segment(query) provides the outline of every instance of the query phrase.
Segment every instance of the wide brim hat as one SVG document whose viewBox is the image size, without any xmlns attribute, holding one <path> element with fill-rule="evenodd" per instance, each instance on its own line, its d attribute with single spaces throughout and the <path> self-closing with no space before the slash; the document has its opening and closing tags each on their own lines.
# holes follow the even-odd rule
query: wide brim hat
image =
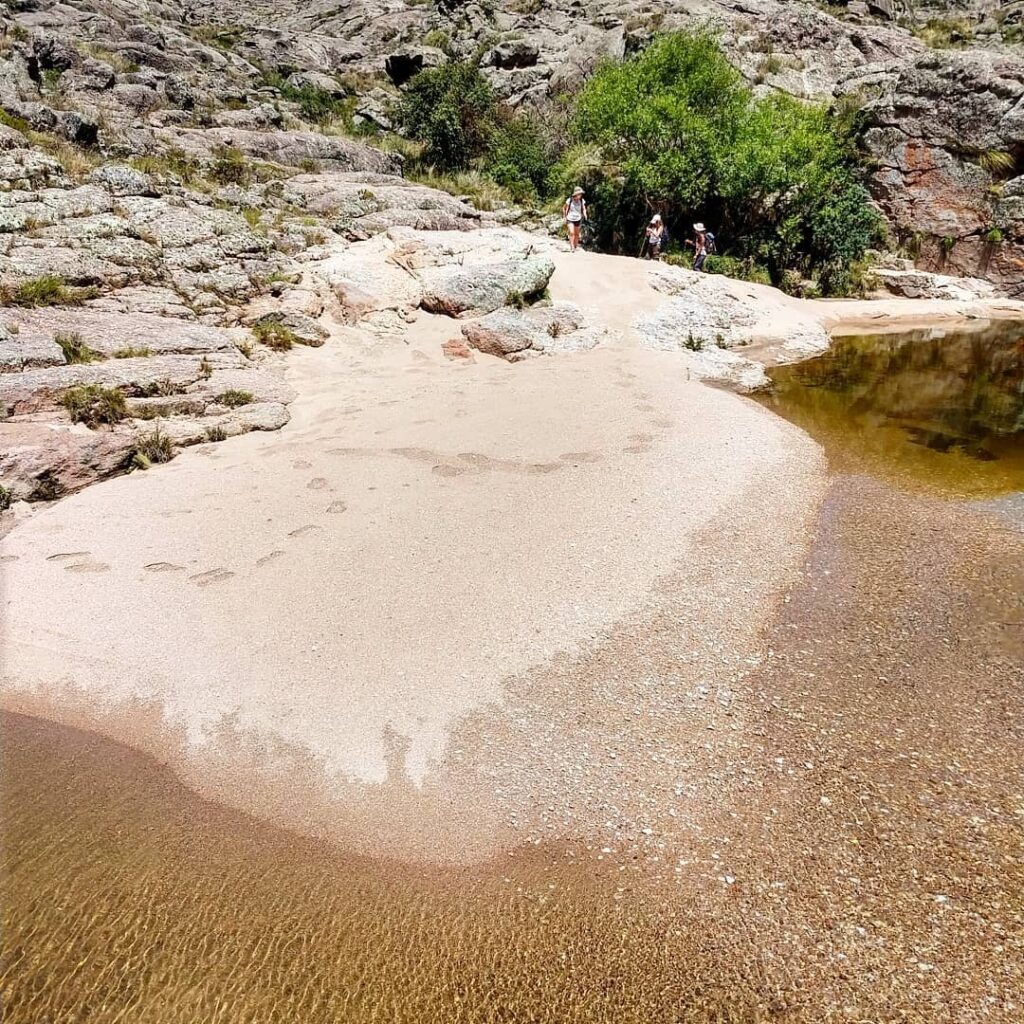
<svg viewBox="0 0 1024 1024">
<path fill-rule="evenodd" d="M 702 222 L 698 222 L 693 225 L 694 231 L 701 232 L 705 230 L 705 226 Z"/>
<path fill-rule="evenodd" d="M 577 186 L 573 191 L 573 196 L 584 195 L 584 191 L 581 186 Z"/>
</svg>

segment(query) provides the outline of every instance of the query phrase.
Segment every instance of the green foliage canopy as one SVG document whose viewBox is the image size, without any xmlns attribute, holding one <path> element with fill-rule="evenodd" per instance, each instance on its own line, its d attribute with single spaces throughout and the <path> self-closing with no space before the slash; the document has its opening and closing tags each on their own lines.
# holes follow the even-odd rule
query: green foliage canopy
<svg viewBox="0 0 1024 1024">
<path fill-rule="evenodd" d="M 692 219 L 705 219 L 734 256 L 763 265 L 777 284 L 787 268 L 816 276 L 825 291 L 842 291 L 848 268 L 876 238 L 880 223 L 858 178 L 849 128 L 823 106 L 805 103 L 781 94 L 756 98 L 707 32 L 683 32 L 663 36 L 628 62 L 604 64 L 582 89 L 570 129 L 575 145 L 564 157 L 555 175 L 563 190 L 580 179 L 588 188 L 599 243 L 608 248 L 630 248 L 641 225 L 656 210 L 685 234 Z"/>
<path fill-rule="evenodd" d="M 496 103 L 493 91 L 475 64 L 454 61 L 422 72 L 410 84 L 399 107 L 398 120 L 408 135 L 424 143 L 423 160 L 443 171 L 464 170 L 485 153 L 495 124 Z"/>
</svg>

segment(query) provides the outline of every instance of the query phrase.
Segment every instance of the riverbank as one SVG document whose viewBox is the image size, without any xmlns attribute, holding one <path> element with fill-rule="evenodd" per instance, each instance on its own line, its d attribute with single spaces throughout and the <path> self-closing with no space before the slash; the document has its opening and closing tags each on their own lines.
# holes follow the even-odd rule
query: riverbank
<svg viewBox="0 0 1024 1024">
<path fill-rule="evenodd" d="M 764 661 L 717 677 L 712 646 L 701 654 L 707 684 L 681 685 L 691 651 L 678 627 L 699 589 L 688 585 L 662 622 L 631 630 L 600 658 L 564 661 L 559 672 L 522 680 L 455 732 L 463 763 L 486 764 L 489 783 L 524 810 L 517 847 L 466 867 L 397 864 L 386 842 L 371 859 L 355 857 L 200 800 L 157 764 L 109 741 L 18 716 L 3 716 L 6 829 L 9 889 L 4 930 L 22 954 L 4 965 L 5 1004 L 14 1023 L 88 1006 L 131 1007 L 138 1022 L 229 1024 L 252 1012 L 267 1020 L 414 1021 L 452 1016 L 473 1023 L 502 1012 L 540 1021 L 649 1020 L 876 1019 L 897 1013 L 912 1022 L 1013 1021 L 1024 990 L 1017 807 L 1022 536 L 963 506 L 900 494 L 861 478 L 839 478 L 830 486 L 800 578 L 762 637 Z M 736 523 L 735 545 L 708 576 L 745 569 L 745 523 Z"/>
</svg>

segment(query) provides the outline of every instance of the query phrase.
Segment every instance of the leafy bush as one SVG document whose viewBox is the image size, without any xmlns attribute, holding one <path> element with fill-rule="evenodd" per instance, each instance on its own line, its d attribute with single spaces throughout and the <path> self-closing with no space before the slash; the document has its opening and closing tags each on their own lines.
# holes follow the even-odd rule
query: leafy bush
<svg viewBox="0 0 1024 1024">
<path fill-rule="evenodd" d="M 350 121 L 354 104 L 354 100 L 341 97 L 330 91 L 312 85 L 296 86 L 289 83 L 286 77 L 277 72 L 271 72 L 266 77 L 267 84 L 278 90 L 284 100 L 298 104 L 302 119 L 310 123 L 324 125 L 339 120 Z"/>
<path fill-rule="evenodd" d="M 113 358 L 118 359 L 148 357 L 152 355 L 152 349 L 148 347 L 129 346 L 125 346 L 114 351 Z"/>
<path fill-rule="evenodd" d="M 55 335 L 54 340 L 62 350 L 66 364 L 82 364 L 94 362 L 102 358 L 101 354 L 89 348 L 78 332 L 67 334 L 59 333 Z"/>
<path fill-rule="evenodd" d="M 398 122 L 409 136 L 425 144 L 421 160 L 444 171 L 465 170 L 476 159 L 485 154 L 495 124 L 496 102 L 491 88 L 475 64 L 463 62 L 451 62 L 426 70 L 415 77 L 407 89 L 398 110 Z"/>
<path fill-rule="evenodd" d="M 128 413 L 124 394 L 117 388 L 106 388 L 96 385 L 83 385 L 73 387 L 64 392 L 61 401 L 71 418 L 72 422 L 81 423 L 93 428 L 103 424 L 112 425 L 126 418 Z"/>
<path fill-rule="evenodd" d="M 663 214 L 675 235 L 688 235 L 690 222 L 699 218 L 709 223 L 732 256 L 765 268 L 775 284 L 788 268 L 818 279 L 824 291 L 842 292 L 846 266 L 876 239 L 880 223 L 858 178 L 849 120 L 836 118 L 822 105 L 806 104 L 779 93 L 756 99 L 709 34 L 681 32 L 661 37 L 644 52 L 623 63 L 605 63 L 581 91 L 569 131 L 577 145 L 564 156 L 553 176 L 564 192 L 577 182 L 587 187 L 594 232 L 603 249 L 635 251 L 639 231 L 654 209 Z"/>
<path fill-rule="evenodd" d="M 535 199 L 546 192 L 551 161 L 549 150 L 541 125 L 529 115 L 519 114 L 498 119 L 489 139 L 486 160 L 486 169 L 495 182 L 507 189 L 515 201 L 522 202 Z"/>
<path fill-rule="evenodd" d="M 0 485 L 0 511 L 5 511 L 11 508 L 13 501 L 13 493 L 10 489 Z"/>
</svg>

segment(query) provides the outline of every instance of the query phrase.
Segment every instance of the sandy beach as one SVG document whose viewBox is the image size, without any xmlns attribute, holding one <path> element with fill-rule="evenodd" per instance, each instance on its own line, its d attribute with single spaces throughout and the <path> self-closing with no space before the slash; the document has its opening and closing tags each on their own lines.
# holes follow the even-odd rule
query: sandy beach
<svg viewBox="0 0 1024 1024">
<path fill-rule="evenodd" d="M 690 579 L 732 550 L 745 577 L 739 629 L 715 622 L 728 595 L 715 587 L 687 594 L 729 662 L 757 659 L 757 633 L 802 558 L 823 486 L 823 457 L 812 442 L 750 401 L 688 381 L 678 356 L 639 349 L 627 331 L 633 315 L 659 300 L 638 262 L 563 253 L 551 293 L 586 304 L 623 335 L 621 343 L 582 354 L 512 366 L 486 356 L 467 366 L 443 360 L 436 340 L 453 333 L 450 320 L 422 315 L 403 342 L 380 343 L 342 326 L 322 349 L 297 354 L 288 371 L 300 396 L 284 431 L 191 450 L 168 466 L 97 485 L 33 517 L 4 540 L 4 706 L 94 728 L 161 757 L 199 792 L 367 850 L 383 839 L 414 855 L 464 858 L 491 851 L 509 820 L 477 775 L 455 821 L 450 814 L 452 731 L 465 716 L 502 700 L 509 681 L 607 646 L 617 627 L 659 614 L 667 578 Z M 406 828 L 395 828 L 395 800 L 407 805 Z M 730 526 L 748 524 L 740 551 Z"/>
</svg>

